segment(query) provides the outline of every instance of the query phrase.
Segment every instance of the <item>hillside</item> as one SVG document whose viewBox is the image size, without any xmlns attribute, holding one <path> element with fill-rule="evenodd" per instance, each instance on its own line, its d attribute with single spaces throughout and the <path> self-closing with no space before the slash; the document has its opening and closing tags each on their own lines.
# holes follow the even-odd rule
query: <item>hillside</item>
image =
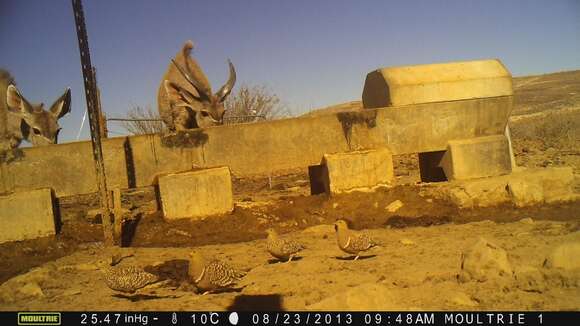
<svg viewBox="0 0 580 326">
<path fill-rule="evenodd" d="M 512 115 L 520 115 L 533 113 L 550 110 L 558 110 L 568 108 L 578 108 L 580 105 L 580 70 L 573 71 L 561 72 L 535 76 L 518 77 L 514 78 L 515 107 Z"/>
<path fill-rule="evenodd" d="M 515 106 L 511 116 L 525 115 L 542 111 L 552 110 L 571 109 L 580 107 L 580 70 L 560 72 L 534 76 L 513 77 L 514 86 Z M 304 116 L 316 116 L 355 109 L 362 108 L 362 101 L 353 101 L 312 110 Z"/>
</svg>

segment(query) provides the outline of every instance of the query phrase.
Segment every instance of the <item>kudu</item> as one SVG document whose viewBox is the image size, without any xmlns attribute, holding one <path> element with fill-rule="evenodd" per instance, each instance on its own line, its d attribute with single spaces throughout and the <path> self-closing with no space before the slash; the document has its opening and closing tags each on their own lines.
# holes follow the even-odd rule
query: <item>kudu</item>
<svg viewBox="0 0 580 326">
<path fill-rule="evenodd" d="M 63 95 L 53 103 L 48 111 L 43 109 L 43 103 L 33 105 L 23 97 L 19 90 L 15 87 L 14 79 L 7 71 L 0 69 L 0 150 L 7 150 L 17 148 L 24 139 L 29 142 L 34 146 L 45 145 L 57 143 L 58 134 L 61 128 L 58 124 L 58 120 L 70 111 L 71 95 L 70 88 L 67 88 Z"/>
<path fill-rule="evenodd" d="M 223 119 L 225 112 L 224 101 L 231 92 L 236 80 L 236 73 L 233 64 L 228 59 L 229 69 L 229 77 L 226 83 L 213 95 L 209 81 L 196 61 L 190 55 L 194 44 L 189 40 L 172 60 L 162 79 L 158 92 L 158 107 L 161 118 L 165 123 L 170 131 L 177 131 L 181 130 L 206 127 L 223 124 Z"/>
</svg>

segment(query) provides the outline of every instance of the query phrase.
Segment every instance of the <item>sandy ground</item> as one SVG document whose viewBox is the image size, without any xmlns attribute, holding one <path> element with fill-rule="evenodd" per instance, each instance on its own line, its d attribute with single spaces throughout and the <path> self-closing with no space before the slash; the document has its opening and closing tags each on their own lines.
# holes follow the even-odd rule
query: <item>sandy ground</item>
<svg viewBox="0 0 580 326">
<path fill-rule="evenodd" d="M 187 280 L 187 260 L 191 248 L 125 248 L 124 253 L 131 252 L 134 256 L 123 260 L 119 266 L 130 265 L 144 266 L 172 281 L 155 288 L 144 289 L 142 293 L 130 296 L 116 294 L 101 281 L 99 262 L 107 260 L 111 251 L 102 251 L 98 244 L 86 245 L 73 254 L 43 265 L 25 276 L 23 282 L 38 284 L 43 293 L 31 296 L 20 293 L 22 286 L 18 279 L 9 281 L 2 286 L 3 310 L 214 310 L 237 309 L 330 309 L 335 303 L 333 296 L 340 298 L 350 291 L 370 286 L 381 297 L 372 299 L 362 292 L 356 308 L 443 310 L 580 310 L 579 273 L 564 273 L 542 267 L 545 259 L 556 246 L 571 241 L 580 241 L 578 220 L 573 222 L 535 221 L 528 219 L 521 221 L 501 224 L 489 221 L 398 229 L 388 228 L 368 230 L 370 234 L 383 245 L 357 261 L 349 260 L 337 247 L 332 226 L 326 225 L 312 227 L 285 235 L 303 243 L 307 248 L 299 259 L 288 264 L 276 262 L 265 250 L 265 239 L 233 244 L 212 245 L 197 247 L 204 255 L 216 257 L 247 273 L 238 290 L 219 294 L 199 295 Z M 461 271 L 461 253 L 474 243 L 480 235 L 506 250 L 516 276 L 495 277 L 483 282 L 473 281 L 462 283 L 456 278 Z"/>
</svg>

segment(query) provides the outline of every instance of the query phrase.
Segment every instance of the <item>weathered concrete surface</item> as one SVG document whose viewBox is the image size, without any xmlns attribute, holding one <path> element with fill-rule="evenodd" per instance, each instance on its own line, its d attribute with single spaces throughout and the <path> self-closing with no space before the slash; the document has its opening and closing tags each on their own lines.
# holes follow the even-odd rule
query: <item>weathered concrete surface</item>
<svg viewBox="0 0 580 326">
<path fill-rule="evenodd" d="M 512 96 L 513 94 L 511 74 L 498 59 L 421 65 L 383 68 L 369 73 L 366 78 L 362 98 L 364 108 L 375 108 L 391 106 L 400 106 L 416 104 L 503 96 Z"/>
<path fill-rule="evenodd" d="M 296 118 L 250 124 L 222 126 L 196 130 L 167 137 L 156 135 L 110 138 L 103 141 L 106 173 L 111 187 L 129 188 L 153 185 L 156 175 L 188 170 L 196 167 L 229 166 L 233 174 L 239 176 L 257 175 L 319 164 L 322 156 L 327 153 L 336 153 L 360 149 L 372 149 L 388 147 L 394 155 L 445 150 L 449 140 L 503 134 L 511 108 L 512 96 L 425 104 L 369 110 L 362 112 L 343 112 L 325 116 Z M 90 142 L 86 141 L 42 147 L 19 149 L 9 154 L 14 158 L 0 157 L 0 193 L 43 187 L 53 187 L 57 197 L 96 192 L 96 182 Z"/>
<path fill-rule="evenodd" d="M 233 211 L 233 199 L 231 175 L 228 167 L 218 167 L 220 168 L 203 169 L 189 172 L 175 173 L 170 174 L 159 177 L 159 191 L 164 218 L 168 219 L 193 218 L 193 219 L 207 216 L 227 213 Z"/>
<path fill-rule="evenodd" d="M 461 140 L 454 140 L 450 141 L 447 149 L 441 160 L 440 164 L 448 180 L 463 180 L 502 175 L 511 173 L 512 169 L 509 145 L 507 138 L 503 135 L 498 135 Z"/>
<path fill-rule="evenodd" d="M 53 197 L 51 189 L 41 189 L 16 193 L 6 196 L 0 197 L 0 243 L 12 241 L 17 241 L 55 235 L 55 219 L 53 207 Z"/>
<path fill-rule="evenodd" d="M 53 188 L 57 197 L 70 195 L 92 193 L 97 191 L 95 170 L 91 145 L 91 141 L 85 141 L 38 147 L 15 149 L 10 153 L 10 159 L 3 161 L 0 156 L 0 193 L 24 191 L 30 189 Z M 125 147 L 130 143 L 126 138 L 105 139 L 102 144 L 105 168 L 108 186 L 112 188 L 128 188 L 128 166 L 126 160 L 126 154 Z"/>
<path fill-rule="evenodd" d="M 521 169 L 511 174 L 502 176 L 453 182 L 448 185 L 443 185 L 433 194 L 448 199 L 461 208 L 486 207 L 509 203 L 519 207 L 538 205 L 545 203 L 567 202 L 580 199 L 573 189 L 574 174 L 571 167 L 556 167 L 552 168 Z"/>
<path fill-rule="evenodd" d="M 322 165 L 324 187 L 327 193 L 332 194 L 337 194 L 357 190 L 364 190 L 371 189 L 377 186 L 387 186 L 392 184 L 394 177 L 392 155 L 387 148 L 375 150 L 358 151 L 324 155 L 321 165 Z"/>
</svg>

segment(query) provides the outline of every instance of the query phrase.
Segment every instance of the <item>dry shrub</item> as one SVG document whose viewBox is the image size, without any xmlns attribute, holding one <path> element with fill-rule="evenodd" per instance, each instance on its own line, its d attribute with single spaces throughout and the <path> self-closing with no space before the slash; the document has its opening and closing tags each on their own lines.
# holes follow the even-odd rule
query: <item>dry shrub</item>
<svg viewBox="0 0 580 326">
<path fill-rule="evenodd" d="M 523 119 L 510 125 L 512 133 L 514 139 L 531 140 L 539 140 L 547 147 L 552 147 L 556 148 L 573 150 L 578 148 L 580 143 L 580 135 L 578 131 L 580 130 L 580 112 L 574 111 L 572 112 L 550 112 L 546 114 L 541 118 L 537 118 Z"/>
<path fill-rule="evenodd" d="M 231 94 L 225 101 L 226 113 L 224 117 L 224 121 L 229 124 L 236 123 L 251 122 L 261 120 L 269 120 L 284 117 L 289 115 L 289 111 L 281 102 L 279 98 L 264 86 L 252 86 L 242 85 L 237 92 Z"/>
<path fill-rule="evenodd" d="M 135 106 L 126 114 L 126 118 L 133 121 L 123 121 L 122 124 L 125 129 L 132 134 L 136 135 L 143 134 L 147 134 L 162 133 L 167 130 L 165 124 L 160 120 L 159 113 L 155 111 L 148 107 L 146 109 L 139 106 Z"/>
<path fill-rule="evenodd" d="M 226 112 L 224 118 L 224 124 L 246 123 L 263 120 L 269 120 L 284 117 L 289 115 L 289 111 L 281 102 L 279 98 L 264 86 L 248 86 L 242 85 L 237 92 L 233 93 L 226 99 L 225 103 Z M 124 118 L 133 121 L 123 121 L 122 125 L 129 133 L 137 135 L 144 134 L 162 133 L 167 131 L 165 124 L 160 119 L 159 113 L 153 110 L 149 107 L 145 109 L 139 106 L 134 106 L 127 114 Z"/>
</svg>

